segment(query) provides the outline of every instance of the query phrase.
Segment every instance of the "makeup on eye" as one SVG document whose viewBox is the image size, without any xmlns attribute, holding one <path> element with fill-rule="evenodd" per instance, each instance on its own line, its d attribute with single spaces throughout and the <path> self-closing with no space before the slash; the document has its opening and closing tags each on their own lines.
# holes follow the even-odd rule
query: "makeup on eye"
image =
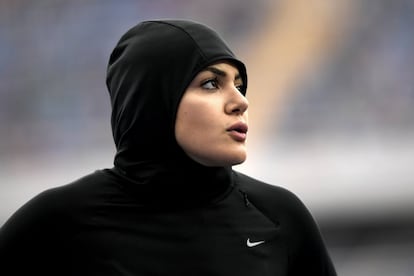
<svg viewBox="0 0 414 276">
<path fill-rule="evenodd" d="M 225 80 L 220 80 L 220 77 L 216 76 L 209 78 L 201 81 L 200 86 L 204 89 L 210 90 L 215 89 L 217 89 L 224 85 Z M 234 84 L 235 88 L 242 93 L 246 92 L 245 91 L 245 87 L 243 83 L 239 83 L 239 82 L 237 79 Z"/>
<path fill-rule="evenodd" d="M 243 94 L 244 96 L 246 92 L 246 86 L 245 88 L 244 84 L 235 84 L 236 89 L 240 91 L 239 92 Z"/>
<path fill-rule="evenodd" d="M 219 79 L 217 77 L 213 77 L 215 78 L 205 80 L 201 82 L 201 87 L 208 90 L 217 89 L 220 87 Z M 243 84 L 242 83 L 240 84 L 235 83 L 234 85 L 236 89 L 242 93 L 246 92 L 245 91 L 245 88 Z"/>
<path fill-rule="evenodd" d="M 215 89 L 219 88 L 219 82 L 217 77 L 215 77 L 202 81 L 201 86 L 202 88 L 210 90 L 211 89 Z"/>
</svg>

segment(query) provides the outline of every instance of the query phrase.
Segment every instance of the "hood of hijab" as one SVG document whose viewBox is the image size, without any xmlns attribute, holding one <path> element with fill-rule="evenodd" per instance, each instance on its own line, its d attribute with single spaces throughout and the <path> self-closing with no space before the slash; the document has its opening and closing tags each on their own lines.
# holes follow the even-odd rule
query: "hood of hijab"
<svg viewBox="0 0 414 276">
<path fill-rule="evenodd" d="M 116 148 L 116 153 L 114 161 L 115 168 L 120 174 L 136 183 L 143 184 L 162 185 L 161 183 L 178 181 L 182 183 L 198 181 L 196 185 L 201 181 L 210 182 L 219 176 L 220 180 L 229 173 L 230 168 L 206 167 L 194 161 L 188 157 L 177 143 L 174 132 L 177 109 L 183 94 L 194 77 L 205 67 L 219 61 L 229 61 L 237 67 L 247 86 L 247 76 L 244 64 L 237 59 L 226 43 L 217 32 L 205 25 L 197 22 L 186 20 L 153 20 L 141 22 L 130 29 L 122 36 L 111 53 L 108 66 L 106 83 L 110 96 L 112 109 L 111 122 L 112 130 Z"/>
</svg>

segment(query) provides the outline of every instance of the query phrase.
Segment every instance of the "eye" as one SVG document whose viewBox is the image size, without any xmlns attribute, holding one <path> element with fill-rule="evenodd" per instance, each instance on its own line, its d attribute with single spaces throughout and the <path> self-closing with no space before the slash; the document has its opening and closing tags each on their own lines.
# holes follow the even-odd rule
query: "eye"
<svg viewBox="0 0 414 276">
<path fill-rule="evenodd" d="M 236 84 L 236 89 L 238 89 L 244 96 L 246 93 L 246 87 L 242 84 L 238 84 L 237 86 Z"/>
<path fill-rule="evenodd" d="M 205 89 L 211 90 L 212 89 L 217 89 L 219 86 L 217 78 L 213 78 L 215 79 L 210 79 L 203 82 L 202 81 L 201 87 Z"/>
</svg>

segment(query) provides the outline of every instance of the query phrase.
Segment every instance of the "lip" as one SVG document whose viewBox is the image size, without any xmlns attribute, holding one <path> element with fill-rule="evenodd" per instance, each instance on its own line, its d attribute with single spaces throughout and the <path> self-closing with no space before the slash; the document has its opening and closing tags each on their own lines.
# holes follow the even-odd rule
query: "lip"
<svg viewBox="0 0 414 276">
<path fill-rule="evenodd" d="M 246 139 L 247 137 L 248 125 L 242 122 L 237 122 L 228 128 L 227 130 L 230 136 L 235 140 L 240 142 L 244 142 Z"/>
</svg>

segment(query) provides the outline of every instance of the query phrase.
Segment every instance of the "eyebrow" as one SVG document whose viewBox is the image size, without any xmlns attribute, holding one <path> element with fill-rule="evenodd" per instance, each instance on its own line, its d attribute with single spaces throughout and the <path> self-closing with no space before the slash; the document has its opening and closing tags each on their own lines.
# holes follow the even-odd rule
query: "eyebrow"
<svg viewBox="0 0 414 276">
<path fill-rule="evenodd" d="M 204 70 L 202 71 L 208 71 L 213 73 L 221 77 L 226 77 L 228 75 L 227 72 L 226 72 L 215 67 L 210 67 L 212 66 L 208 67 Z M 241 77 L 239 73 L 235 76 L 235 80 L 237 80 L 241 79 Z"/>
</svg>

